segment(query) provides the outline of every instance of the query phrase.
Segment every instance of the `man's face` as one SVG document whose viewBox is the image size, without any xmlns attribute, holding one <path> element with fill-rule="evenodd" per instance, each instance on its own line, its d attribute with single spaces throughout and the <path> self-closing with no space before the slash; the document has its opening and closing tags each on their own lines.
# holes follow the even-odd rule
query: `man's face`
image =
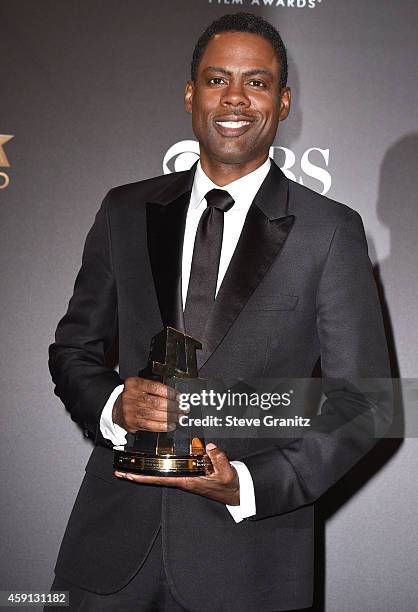
<svg viewBox="0 0 418 612">
<path fill-rule="evenodd" d="M 200 62 L 195 82 L 188 81 L 185 92 L 185 110 L 192 114 L 192 127 L 200 145 L 201 161 L 208 163 L 235 164 L 247 166 L 249 170 L 256 167 L 265 159 L 275 136 L 279 122 L 288 116 L 290 105 L 290 91 L 287 87 L 280 91 L 280 67 L 274 51 L 270 43 L 259 35 L 239 32 L 224 32 L 214 36 L 206 47 Z"/>
</svg>

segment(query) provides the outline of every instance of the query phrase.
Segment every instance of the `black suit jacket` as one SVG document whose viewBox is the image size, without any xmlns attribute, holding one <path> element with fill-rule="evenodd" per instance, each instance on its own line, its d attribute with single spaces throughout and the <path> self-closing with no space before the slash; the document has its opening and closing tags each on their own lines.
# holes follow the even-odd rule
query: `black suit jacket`
<svg viewBox="0 0 418 612">
<path fill-rule="evenodd" d="M 199 364 L 202 377 L 309 377 L 320 357 L 327 399 L 321 411 L 333 426 L 321 427 L 317 436 L 280 440 L 220 440 L 230 459 L 244 460 L 254 480 L 257 516 L 236 524 L 223 504 L 181 490 L 140 485 L 113 477 L 111 445 L 100 435 L 99 424 L 100 412 L 114 387 L 146 365 L 151 337 L 168 324 L 182 328 L 181 287 L 181 258 L 185 218 L 195 169 L 118 187 L 108 192 L 87 239 L 82 263 L 68 311 L 58 326 L 55 343 L 50 347 L 50 366 L 57 393 L 73 417 L 96 442 L 62 544 L 55 572 L 78 586 L 99 593 L 111 593 L 123 587 L 141 566 L 161 527 L 165 566 L 172 592 L 187 609 L 202 612 L 213 609 L 248 612 L 298 608 L 311 605 L 313 580 L 313 503 L 375 444 L 370 432 L 378 420 L 382 431 L 390 419 L 390 402 L 371 400 L 353 391 L 348 382 L 360 378 L 389 378 L 388 356 L 379 305 L 361 219 L 356 212 L 286 179 L 274 162 L 249 211 L 243 231 L 216 300 Z M 105 365 L 105 354 L 118 336 L 120 375 Z M 354 416 L 363 426 L 350 428 Z"/>
</svg>

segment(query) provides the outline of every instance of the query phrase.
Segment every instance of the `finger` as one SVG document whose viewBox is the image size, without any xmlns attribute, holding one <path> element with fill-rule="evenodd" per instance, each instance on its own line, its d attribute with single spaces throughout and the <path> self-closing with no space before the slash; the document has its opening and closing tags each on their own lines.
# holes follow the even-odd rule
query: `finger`
<svg viewBox="0 0 418 612">
<path fill-rule="evenodd" d="M 226 454 L 223 450 L 219 448 L 213 443 L 206 444 L 206 450 L 209 457 L 213 466 L 215 474 L 231 472 L 232 467 Z"/>
<path fill-rule="evenodd" d="M 150 395 L 145 393 L 136 394 L 134 401 L 136 406 L 143 408 L 147 410 L 160 411 L 166 413 L 180 414 L 181 412 L 179 405 L 175 400 L 171 400 L 157 396 Z M 132 401 L 132 397 L 131 399 L 128 401 Z"/>
<path fill-rule="evenodd" d="M 146 431 L 156 433 L 162 433 L 171 432 L 176 429 L 176 423 L 161 423 L 153 421 L 147 421 L 142 419 L 140 420 L 134 420 L 125 424 L 125 429 L 130 433 L 135 433 L 139 431 Z"/>
<path fill-rule="evenodd" d="M 177 423 L 179 417 L 179 413 L 175 411 L 170 411 L 160 410 L 144 406 L 140 406 L 135 409 L 133 414 L 140 418 L 151 421 L 162 422 L 166 422 Z"/>
<path fill-rule="evenodd" d="M 159 432 L 174 431 L 177 425 L 176 422 L 164 420 L 163 421 L 151 420 L 142 418 L 138 418 L 135 422 L 135 431 L 142 430 L 155 432 Z"/>
<path fill-rule="evenodd" d="M 160 477 L 149 476 L 145 477 L 141 475 L 136 474 L 127 472 L 114 471 L 114 475 L 119 478 L 124 479 L 126 479 L 137 482 L 142 482 L 144 478 L 146 478 L 149 484 L 162 484 L 158 481 L 160 481 Z"/>
<path fill-rule="evenodd" d="M 165 486 L 184 486 L 188 479 L 183 477 L 164 477 L 138 474 L 115 471 L 114 475 L 120 478 L 130 480 L 134 482 L 145 484 L 151 484 Z"/>
<path fill-rule="evenodd" d="M 124 380 L 125 389 L 124 387 L 124 393 L 130 396 L 135 396 L 141 393 L 155 395 L 176 401 L 180 397 L 180 393 L 175 389 L 157 381 L 150 380 L 139 377 L 129 377 Z"/>
<path fill-rule="evenodd" d="M 126 400 L 122 406 L 125 419 L 142 418 L 152 420 L 165 421 L 170 420 L 168 421 L 176 422 L 181 412 L 172 409 L 168 410 L 153 407 L 152 405 L 138 404 L 131 400 Z"/>
<path fill-rule="evenodd" d="M 153 381 L 137 377 L 137 388 L 139 392 L 144 392 L 150 395 L 168 399 L 175 401 L 179 398 L 180 394 L 174 389 L 157 381 Z"/>
<path fill-rule="evenodd" d="M 182 413 L 177 402 L 160 397 L 147 395 L 142 399 L 140 395 L 139 405 L 149 410 L 157 411 L 172 415 L 177 416 Z"/>
</svg>

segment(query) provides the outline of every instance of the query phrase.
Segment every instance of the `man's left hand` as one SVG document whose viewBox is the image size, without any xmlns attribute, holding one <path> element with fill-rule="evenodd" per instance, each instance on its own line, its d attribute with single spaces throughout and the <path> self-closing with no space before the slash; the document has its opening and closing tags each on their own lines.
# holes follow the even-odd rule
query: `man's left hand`
<svg viewBox="0 0 418 612">
<path fill-rule="evenodd" d="M 115 471 L 114 475 L 120 478 L 130 480 L 138 483 L 177 487 L 209 498 L 227 505 L 240 505 L 239 479 L 237 472 L 233 466 L 231 465 L 225 452 L 212 443 L 209 443 L 206 447 L 207 453 L 212 463 L 214 472 L 209 475 L 196 477 L 171 477 L 147 476 L 130 473 Z"/>
</svg>

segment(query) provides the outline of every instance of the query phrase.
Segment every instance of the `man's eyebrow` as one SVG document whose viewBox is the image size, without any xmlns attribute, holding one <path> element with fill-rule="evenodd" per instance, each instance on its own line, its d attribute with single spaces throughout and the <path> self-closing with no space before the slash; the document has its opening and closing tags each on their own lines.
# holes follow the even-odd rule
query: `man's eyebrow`
<svg viewBox="0 0 418 612">
<path fill-rule="evenodd" d="M 271 71 L 261 68 L 255 68 L 242 73 L 243 77 L 249 77 L 257 75 L 263 75 L 267 76 L 272 79 L 273 75 Z M 233 73 L 225 68 L 213 66 L 208 66 L 202 71 L 206 72 L 211 71 L 215 72 L 219 72 L 228 76 L 231 76 Z"/>
</svg>

